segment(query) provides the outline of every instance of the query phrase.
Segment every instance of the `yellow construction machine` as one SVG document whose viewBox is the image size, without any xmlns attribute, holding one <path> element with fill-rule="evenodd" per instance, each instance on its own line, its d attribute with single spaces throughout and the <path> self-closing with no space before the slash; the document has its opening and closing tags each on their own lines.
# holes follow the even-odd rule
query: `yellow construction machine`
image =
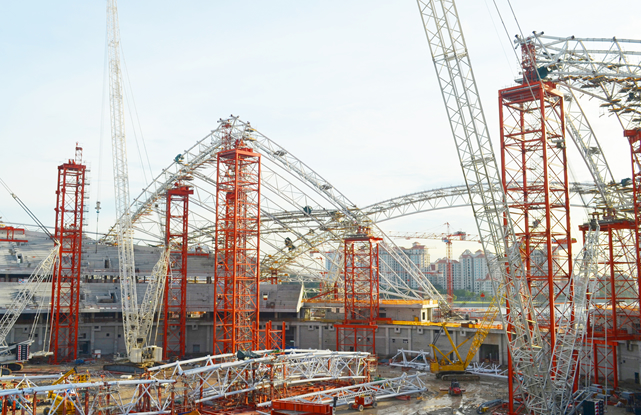
<svg viewBox="0 0 641 415">
<path fill-rule="evenodd" d="M 475 356 L 490 330 L 495 319 L 499 312 L 498 299 L 494 296 L 484 314 L 480 324 L 474 324 L 476 331 L 473 337 L 469 337 L 464 341 L 456 345 L 447 328 L 448 322 L 442 323 L 441 328 L 431 345 L 434 358 L 430 365 L 431 372 L 436 374 L 437 378 L 445 380 L 478 380 L 479 376 L 465 371 L 467 367 Z M 435 345 L 443 332 L 447 337 L 451 346 L 451 352 L 445 354 Z M 460 348 L 471 339 L 472 342 L 464 359 L 461 355 Z"/>
<path fill-rule="evenodd" d="M 48 397 L 48 401 L 50 402 L 50 406 L 46 407 L 43 411 L 43 415 L 75 415 L 76 411 L 75 405 L 76 403 L 74 398 L 72 395 L 71 399 L 67 399 L 49 390 Z M 85 382 L 89 380 L 89 374 L 78 374 L 76 368 L 74 367 L 51 384 L 54 385 L 58 385 L 73 377 L 74 382 Z"/>
</svg>

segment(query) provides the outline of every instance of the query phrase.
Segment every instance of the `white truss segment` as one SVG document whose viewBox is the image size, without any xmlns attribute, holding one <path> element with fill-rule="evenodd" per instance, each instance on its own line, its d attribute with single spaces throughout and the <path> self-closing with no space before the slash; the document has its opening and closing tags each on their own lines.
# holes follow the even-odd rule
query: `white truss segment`
<svg viewBox="0 0 641 415">
<path fill-rule="evenodd" d="M 114 183 L 117 221 L 116 231 L 119 259 L 121 294 L 124 340 L 128 356 L 134 347 L 142 347 L 138 340 L 139 320 L 135 276 L 132 221 L 130 207 L 128 168 L 126 148 L 124 106 L 122 80 L 122 76 L 120 64 L 120 38 L 116 0 L 109 0 L 107 7 L 108 42 L 109 60 L 110 104 Z"/>
<path fill-rule="evenodd" d="M 352 386 L 332 389 L 301 395 L 279 399 L 279 401 L 287 401 L 307 403 L 316 403 L 331 404 L 335 402 L 337 406 L 351 405 L 355 402 L 355 398 L 362 395 L 373 396 L 377 400 L 381 400 L 401 396 L 420 394 L 428 390 L 425 381 L 426 374 L 416 373 L 412 375 L 404 374 L 398 377 L 373 382 L 357 384 Z M 271 401 L 257 404 L 257 408 L 271 406 Z"/>
<path fill-rule="evenodd" d="M 591 294 L 595 288 L 598 270 L 599 226 L 594 219 L 586 236 L 586 242 L 575 258 L 571 280 L 567 287 L 572 287 L 571 291 L 567 290 L 564 294 L 573 300 L 566 302 L 560 312 L 569 318 L 561 319 L 558 324 L 557 337 L 552 355 L 556 358 L 556 368 L 550 367 L 550 371 L 553 372 L 557 391 L 557 402 L 563 413 L 567 413 L 571 405 L 575 403 L 573 395 L 574 384 L 578 377 L 581 363 L 580 358 L 585 352 L 580 349 L 586 348 L 586 340 L 589 313 L 592 307 Z"/>
<path fill-rule="evenodd" d="M 606 160 L 605 156 L 596 136 L 581 107 L 573 88 L 564 87 L 566 93 L 564 100 L 566 104 L 564 107 L 565 113 L 566 129 L 578 149 L 592 176 L 595 185 L 600 197 L 596 199 L 593 207 L 606 209 L 609 215 L 623 217 L 628 216 L 632 208 L 632 193 L 624 191 L 621 185 L 615 180 Z"/>
<path fill-rule="evenodd" d="M 64 383 L 46 386 L 37 386 L 31 382 L 26 382 L 12 389 L 6 389 L 0 390 L 0 397 L 10 398 L 21 405 L 23 413 L 30 415 L 34 415 L 33 406 L 33 394 L 39 394 L 44 395 L 52 392 L 54 396 L 52 400 L 53 404 L 50 408 L 50 413 L 54 413 L 58 410 L 62 410 L 61 405 L 66 401 L 70 406 L 73 401 L 75 413 L 79 415 L 95 415 L 104 414 L 108 408 L 110 414 L 119 415 L 140 414 L 135 407 L 143 400 L 148 399 L 153 410 L 144 414 L 149 415 L 170 413 L 171 400 L 169 396 L 163 400 L 159 400 L 161 389 L 175 383 L 175 379 L 163 380 L 140 380 L 110 381 L 75 383 Z M 86 391 L 90 397 L 88 411 L 85 411 L 84 402 L 79 402 L 78 398 L 81 391 Z M 111 399 L 109 407 L 102 406 L 98 397 L 102 394 L 109 394 Z M 121 389 L 128 389 L 129 392 L 133 389 L 135 393 L 121 393 Z M 36 413 L 40 411 L 36 407 Z"/>
<path fill-rule="evenodd" d="M 160 308 L 163 296 L 168 269 L 170 253 L 170 247 L 164 247 L 162 251 L 159 259 L 152 269 L 151 279 L 147 288 L 140 307 L 140 317 L 139 336 L 146 339 L 146 344 L 155 344 L 155 339 L 151 340 L 151 333 L 155 314 Z"/>
<path fill-rule="evenodd" d="M 431 352 L 406 350 L 402 349 L 398 349 L 397 354 L 390 359 L 390 366 L 409 368 L 424 371 L 430 371 L 430 365 L 429 363 L 433 357 Z"/>
<path fill-rule="evenodd" d="M 567 128 L 588 167 L 601 195 L 601 203 L 613 214 L 625 216 L 624 210 L 631 208 L 631 197 L 613 177 L 600 145 L 583 113 L 577 98 L 584 95 L 601 100 L 603 109 L 617 116 L 624 129 L 633 129 L 641 126 L 641 41 L 634 40 L 583 38 L 570 37 L 562 38 L 535 33 L 525 38 L 518 37 L 515 41 L 519 45 L 529 44 L 535 46 L 533 59 L 537 66 L 537 71 L 542 80 L 555 82 L 566 94 L 566 99 L 571 105 L 566 106 L 566 118 Z"/>
<path fill-rule="evenodd" d="M 361 352 L 338 352 L 326 350 L 287 349 L 284 353 L 275 353 L 270 350 L 253 352 L 257 357 L 241 360 L 234 354 L 210 356 L 164 365 L 148 369 L 154 379 L 171 379 L 179 377 L 189 390 L 188 396 L 195 403 L 207 402 L 237 394 L 263 390 L 287 384 L 291 385 L 301 383 L 351 379 L 364 380 L 367 376 L 369 353 Z"/>
<path fill-rule="evenodd" d="M 535 414 L 554 414 L 558 412 L 553 403 L 554 392 L 548 369 L 549 358 L 543 348 L 544 343 L 536 322 L 528 321 L 527 315 L 534 310 L 524 275 L 517 240 L 509 217 L 499 171 L 490 139 L 469 56 L 460 24 L 460 20 L 453 0 L 417 0 L 418 5 L 445 105 L 478 228 L 490 270 L 490 274 L 500 279 L 493 281 L 495 294 L 500 300 L 509 299 L 510 305 L 507 313 L 502 313 L 504 327 L 510 327 L 512 331 L 508 335 L 508 343 L 515 368 L 522 376 L 515 380 L 521 384 L 522 398 L 528 410 Z"/>
<path fill-rule="evenodd" d="M 60 246 L 57 242 L 54 247 L 47 257 L 42 261 L 38 265 L 16 296 L 6 307 L 6 311 L 0 320 L 0 354 L 4 348 L 8 348 L 7 338 L 17 320 L 27 306 L 31 304 L 35 295 L 39 290 L 43 281 L 50 278 L 53 273 L 54 267 L 59 258 Z"/>
</svg>

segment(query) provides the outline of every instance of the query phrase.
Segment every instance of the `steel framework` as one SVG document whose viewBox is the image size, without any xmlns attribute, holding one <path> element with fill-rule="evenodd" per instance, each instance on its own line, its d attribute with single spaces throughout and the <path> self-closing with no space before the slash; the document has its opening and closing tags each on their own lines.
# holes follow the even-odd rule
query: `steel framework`
<svg viewBox="0 0 641 415">
<path fill-rule="evenodd" d="M 109 0 L 107 4 L 107 21 L 109 64 L 110 104 L 110 113 L 112 140 L 114 184 L 117 220 L 115 227 L 115 232 L 117 241 L 119 262 L 119 275 L 121 290 L 124 340 L 128 356 L 134 348 L 140 349 L 144 346 L 147 339 L 147 333 L 140 333 L 140 316 L 138 308 L 134 259 L 132 219 L 129 202 L 129 184 L 125 129 L 124 105 L 121 68 L 120 63 L 120 35 L 116 0 Z"/>
<path fill-rule="evenodd" d="M 641 129 L 634 130 L 626 130 L 625 135 L 630 143 L 632 164 L 633 199 L 635 222 L 634 233 L 636 268 L 636 273 L 629 276 L 636 279 L 637 301 L 637 313 L 641 313 L 641 187 Z M 640 321 L 636 320 L 635 334 L 641 333 Z"/>
<path fill-rule="evenodd" d="M 193 359 L 150 368 L 149 372 L 152 378 L 160 380 L 179 379 L 181 387 L 185 389 L 184 400 L 193 408 L 211 410 L 224 408 L 228 403 L 266 405 L 272 400 L 295 395 L 316 385 L 322 389 L 327 389 L 346 382 L 362 382 L 369 377 L 367 362 L 370 354 L 362 352 L 338 352 L 326 350 L 303 350 L 289 349 L 284 352 L 276 352 L 272 350 L 254 351 L 254 357 L 241 360 L 233 353 Z M 209 407 L 204 406 L 205 401 L 209 403 Z"/>
<path fill-rule="evenodd" d="M 185 353 L 186 335 L 187 297 L 188 219 L 188 213 L 189 197 L 195 192 L 188 186 L 177 182 L 175 187 L 167 191 L 166 214 L 166 240 L 165 245 L 170 250 L 169 271 L 165 281 L 163 319 L 163 359 L 168 359 L 172 357 L 183 357 Z"/>
<path fill-rule="evenodd" d="M 379 309 L 380 305 L 379 292 L 379 244 L 383 239 L 371 236 L 368 228 L 361 228 L 358 233 L 345 239 L 344 244 L 344 319 L 343 324 L 335 325 L 337 332 L 337 351 L 363 351 L 375 355 L 376 351 L 375 333 L 377 328 L 376 321 L 379 317 Z"/>
<path fill-rule="evenodd" d="M 51 335 L 50 349 L 53 353 L 51 359 L 54 364 L 76 360 L 78 352 L 78 334 L 82 249 L 84 208 L 86 177 L 86 167 L 82 162 L 82 148 L 76 145 L 75 152 L 75 159 L 62 164 L 58 168 L 58 175 L 55 236 L 59 243 L 60 254 L 52 276 L 52 284 L 50 318 Z"/>
<path fill-rule="evenodd" d="M 261 191 L 261 271 L 266 281 L 276 277 L 280 280 L 325 281 L 327 277 L 324 265 L 310 260 L 310 251 L 327 251 L 340 249 L 345 236 L 353 234 L 358 226 L 370 226 L 377 236 L 384 236 L 369 217 L 315 171 L 284 148 L 257 131 L 252 131 L 255 141 L 245 142 L 248 147 L 261 154 L 261 173 L 263 177 Z M 191 147 L 160 173 L 135 201 L 131 207 L 133 222 L 141 235 L 164 241 L 164 229 L 150 213 L 155 211 L 164 216 L 158 207 L 167 190 L 177 181 L 190 179 L 197 190 L 190 202 L 190 244 L 210 245 L 214 236 L 215 194 L 216 181 L 208 170 L 213 155 L 219 151 L 225 130 L 221 125 Z M 385 238 L 386 244 L 382 246 L 401 267 L 400 271 L 381 261 L 381 295 L 394 298 L 419 299 L 425 294 L 438 301 L 444 308 L 443 316 L 448 314 L 449 306 L 445 300 L 434 288 L 416 265 L 404 257 L 389 238 Z M 231 125 L 232 134 L 241 136 L 249 124 L 233 116 L 225 120 Z M 440 190 L 421 197 L 439 204 Z M 409 274 L 410 283 L 400 276 L 400 272 Z M 282 243 L 286 236 L 293 241 L 289 246 Z M 115 239 L 115 228 L 111 228 L 109 238 Z M 285 217 L 281 216 L 284 211 L 293 212 Z M 454 196 L 457 204 L 463 196 Z"/>
<path fill-rule="evenodd" d="M 253 140 L 251 136 L 252 129 L 248 126 L 240 136 L 234 134 L 233 125 L 228 121 L 222 121 L 223 135 L 222 148 L 217 155 L 216 220 L 215 233 L 214 310 L 214 350 L 216 354 L 231 353 L 241 350 L 256 350 L 258 346 L 258 338 L 260 258 L 260 228 L 261 156 L 244 143 Z"/>
<path fill-rule="evenodd" d="M 559 296 L 565 297 L 568 293 L 570 276 L 572 269 L 572 251 L 565 146 L 563 100 L 553 84 L 539 83 L 530 84 L 499 90 L 502 163 L 502 177 L 510 215 L 513 221 L 517 238 L 521 240 L 521 253 L 531 298 L 535 305 L 533 317 L 538 321 L 550 350 L 556 342 L 557 320 L 565 317 L 559 314 Z"/>
<path fill-rule="evenodd" d="M 427 391 L 427 387 L 425 383 L 424 374 L 418 373 L 411 375 L 404 374 L 399 377 L 364 383 L 360 383 L 356 385 L 330 389 L 279 399 L 279 401 L 297 402 L 304 403 L 316 403 L 331 404 L 335 407 L 353 404 L 356 397 L 365 395 L 375 397 L 376 400 L 388 399 L 394 397 L 420 394 Z M 266 402 L 258 405 L 258 407 L 263 407 L 268 406 L 271 402 Z"/>
<path fill-rule="evenodd" d="M 501 176 L 492 147 L 470 60 L 455 4 L 452 0 L 440 1 L 417 0 L 418 5 L 449 120 L 472 207 L 488 264 L 493 280 L 495 294 L 501 302 L 505 300 L 508 306 L 503 317 L 504 327 L 508 328 L 508 340 L 510 363 L 519 374 L 516 378 L 509 378 L 510 401 L 515 402 L 514 394 L 520 395 L 528 410 L 537 414 L 554 414 L 556 402 L 549 369 L 549 353 L 543 351 L 543 342 L 537 323 L 530 318 L 534 311 L 523 269 L 519 252 L 520 242 L 516 237 L 510 217 L 505 195 L 501 182 Z"/>
</svg>

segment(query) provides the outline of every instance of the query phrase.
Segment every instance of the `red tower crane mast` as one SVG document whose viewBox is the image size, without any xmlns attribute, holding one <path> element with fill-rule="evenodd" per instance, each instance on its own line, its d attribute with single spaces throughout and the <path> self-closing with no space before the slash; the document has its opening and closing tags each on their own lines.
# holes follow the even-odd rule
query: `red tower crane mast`
<svg viewBox="0 0 641 415">
<path fill-rule="evenodd" d="M 166 202 L 166 246 L 170 250 L 169 265 L 165 283 L 163 317 L 163 359 L 174 357 L 182 358 L 185 354 L 186 334 L 187 273 L 188 245 L 188 210 L 189 198 L 194 192 L 191 187 L 177 182 L 174 187 L 167 191 Z"/>
<path fill-rule="evenodd" d="M 233 117 L 222 121 L 222 149 L 217 155 L 217 180 L 216 203 L 214 294 L 214 331 L 213 342 L 215 354 L 232 353 L 242 350 L 256 350 L 259 344 L 258 329 L 259 310 L 260 216 L 260 188 L 261 156 L 244 143 L 253 140 L 250 133 L 254 130 L 242 123 L 236 123 L 237 118 Z"/>
<path fill-rule="evenodd" d="M 60 243 L 59 261 L 55 264 L 52 277 L 51 324 L 51 335 L 50 348 L 53 353 L 51 360 L 55 364 L 71 361 L 77 358 L 78 346 L 78 324 L 80 296 L 80 279 L 82 248 L 82 237 L 84 208 L 86 167 L 82 162 L 82 148 L 76 144 L 75 159 L 58 166 L 58 176 L 56 214 L 55 237 Z"/>
</svg>

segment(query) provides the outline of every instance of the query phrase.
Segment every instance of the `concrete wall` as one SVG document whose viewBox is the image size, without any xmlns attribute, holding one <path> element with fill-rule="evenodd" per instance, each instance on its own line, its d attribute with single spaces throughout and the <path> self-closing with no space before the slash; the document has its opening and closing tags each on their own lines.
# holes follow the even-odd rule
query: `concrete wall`
<svg viewBox="0 0 641 415">
<path fill-rule="evenodd" d="M 432 326 L 424 327 L 414 326 L 380 325 L 376 333 L 376 354 L 381 357 L 391 357 L 396 354 L 399 349 L 428 351 L 440 328 Z M 336 346 L 336 330 L 332 324 L 317 322 L 292 322 L 291 324 L 295 331 L 295 345 L 300 348 L 327 349 L 334 350 Z M 504 340 L 504 334 L 498 330 L 492 330 L 483 344 L 496 346 L 498 353 L 498 360 L 503 364 L 507 364 L 507 344 Z M 459 348 L 459 353 L 467 354 L 471 343 L 471 339 L 474 334 L 474 329 L 456 329 L 449 330 L 455 344 L 459 344 L 466 339 L 470 339 Z M 452 350 L 446 335 L 442 333 L 436 343 L 437 348 L 446 354 Z M 477 362 L 481 356 L 478 352 L 472 362 Z"/>
</svg>

